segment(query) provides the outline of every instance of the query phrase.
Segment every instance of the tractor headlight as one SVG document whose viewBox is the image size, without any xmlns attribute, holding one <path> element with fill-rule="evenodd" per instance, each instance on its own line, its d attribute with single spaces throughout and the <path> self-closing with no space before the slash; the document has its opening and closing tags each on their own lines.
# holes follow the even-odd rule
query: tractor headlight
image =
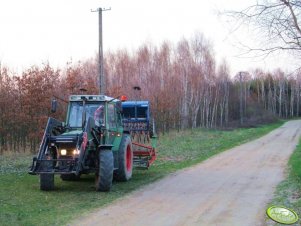
<svg viewBox="0 0 301 226">
<path fill-rule="evenodd" d="M 67 154 L 67 150 L 65 149 L 61 149 L 60 152 L 61 155 L 63 156 Z"/>
<path fill-rule="evenodd" d="M 78 149 L 74 149 L 73 151 L 73 155 L 79 155 L 80 154 L 80 150 Z"/>
</svg>

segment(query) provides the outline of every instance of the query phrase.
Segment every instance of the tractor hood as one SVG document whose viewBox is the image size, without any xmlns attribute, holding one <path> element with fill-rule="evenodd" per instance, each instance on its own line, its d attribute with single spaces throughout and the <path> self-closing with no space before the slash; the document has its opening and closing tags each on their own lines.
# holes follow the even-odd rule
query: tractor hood
<svg viewBox="0 0 301 226">
<path fill-rule="evenodd" d="M 65 132 L 59 136 L 76 136 L 82 134 L 83 131 L 81 130 L 74 130 L 66 132 Z"/>
<path fill-rule="evenodd" d="M 71 131 L 68 131 L 56 136 L 52 136 L 50 137 L 50 141 L 57 144 L 61 143 L 62 144 L 66 143 L 75 145 L 78 144 L 78 140 L 79 142 L 82 137 L 82 133 L 83 134 L 82 130 L 75 130 Z"/>
</svg>

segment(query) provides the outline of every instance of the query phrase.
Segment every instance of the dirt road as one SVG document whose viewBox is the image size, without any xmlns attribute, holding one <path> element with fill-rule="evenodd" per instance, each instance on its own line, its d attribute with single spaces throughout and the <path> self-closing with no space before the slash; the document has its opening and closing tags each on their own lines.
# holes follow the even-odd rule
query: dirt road
<svg viewBox="0 0 301 226">
<path fill-rule="evenodd" d="M 160 225 L 164 226 L 197 225 L 211 226 L 216 225 L 246 226 L 263 225 L 265 214 L 265 208 L 267 203 L 272 197 L 275 187 L 284 177 L 285 168 L 290 155 L 296 146 L 301 133 L 301 120 L 288 122 L 278 129 L 259 139 L 229 150 L 193 167 L 180 171 L 129 195 L 129 196 L 93 213 L 71 225 L 90 225 L 143 226 L 149 225 L 154 226 Z"/>
</svg>

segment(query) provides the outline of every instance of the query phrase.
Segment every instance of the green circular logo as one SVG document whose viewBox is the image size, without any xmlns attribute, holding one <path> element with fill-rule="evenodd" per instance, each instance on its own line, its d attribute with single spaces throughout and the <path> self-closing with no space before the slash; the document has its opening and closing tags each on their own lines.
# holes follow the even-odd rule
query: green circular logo
<svg viewBox="0 0 301 226">
<path fill-rule="evenodd" d="M 298 221 L 298 215 L 292 210 L 285 207 L 279 206 L 272 206 L 268 208 L 266 212 L 269 218 L 279 223 L 285 224 L 287 225 L 295 223 Z"/>
</svg>

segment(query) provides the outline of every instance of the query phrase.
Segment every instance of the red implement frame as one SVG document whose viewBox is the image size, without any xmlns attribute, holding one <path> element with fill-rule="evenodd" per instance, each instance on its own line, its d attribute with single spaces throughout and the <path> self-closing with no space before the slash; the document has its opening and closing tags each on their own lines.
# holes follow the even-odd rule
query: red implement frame
<svg viewBox="0 0 301 226">
<path fill-rule="evenodd" d="M 156 159 L 156 151 L 154 147 L 145 145 L 140 143 L 132 142 L 133 146 L 133 151 L 134 157 L 138 158 L 139 159 L 147 159 L 146 165 L 147 169 Z"/>
</svg>

